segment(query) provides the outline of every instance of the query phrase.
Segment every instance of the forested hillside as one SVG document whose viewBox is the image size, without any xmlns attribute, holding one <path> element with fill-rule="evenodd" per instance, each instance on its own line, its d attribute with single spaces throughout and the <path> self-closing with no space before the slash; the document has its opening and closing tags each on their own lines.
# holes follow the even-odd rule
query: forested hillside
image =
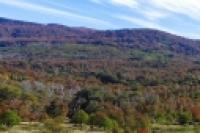
<svg viewBox="0 0 200 133">
<path fill-rule="evenodd" d="M 86 124 L 92 127 L 98 127 L 102 130 L 115 133 L 131 133 L 135 132 L 142 133 L 156 132 L 153 126 L 154 124 L 163 125 L 171 125 L 175 124 L 182 125 L 198 125 L 200 118 L 200 41 L 187 39 L 159 31 L 146 29 L 109 31 L 99 31 L 82 28 L 72 28 L 53 24 L 49 25 L 44 25 L 11 20 L 0 19 L 0 39 L 1 41 L 0 52 L 0 127 L 3 129 L 10 127 L 22 121 L 42 122 L 48 127 L 46 132 L 68 132 L 62 128 L 61 124 L 68 117 L 71 123 L 79 124 L 82 126 Z"/>
<path fill-rule="evenodd" d="M 0 41 L 1 45 L 16 44 L 20 45 L 24 44 L 35 43 L 65 43 L 84 44 L 107 45 L 112 45 L 125 47 L 129 47 L 137 49 L 147 50 L 172 51 L 177 53 L 192 54 L 196 54 L 200 52 L 200 41 L 196 40 L 192 40 L 181 37 L 164 32 L 156 30 L 150 29 L 132 29 L 110 30 L 97 30 L 85 28 L 77 28 L 54 24 L 49 24 L 45 25 L 27 22 L 6 19 L 4 18 L 0 18 Z"/>
</svg>

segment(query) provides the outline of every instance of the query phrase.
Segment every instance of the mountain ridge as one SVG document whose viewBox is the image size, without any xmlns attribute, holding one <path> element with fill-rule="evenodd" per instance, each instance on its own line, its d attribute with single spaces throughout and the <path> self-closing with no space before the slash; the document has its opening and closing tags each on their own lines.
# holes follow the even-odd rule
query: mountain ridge
<svg viewBox="0 0 200 133">
<path fill-rule="evenodd" d="M 0 45 L 17 44 L 43 43 L 49 43 L 53 44 L 60 43 L 68 43 L 85 44 L 108 45 L 113 45 L 117 46 L 126 47 L 136 48 L 144 50 L 167 50 L 174 51 L 178 53 L 192 54 L 196 54 L 200 53 L 200 40 L 189 39 L 162 31 L 151 29 L 144 28 L 140 29 L 130 29 L 108 30 L 98 30 L 81 27 L 70 27 L 62 25 L 56 24 L 42 24 L 17 20 L 8 19 L 4 18 L 0 18 Z"/>
</svg>

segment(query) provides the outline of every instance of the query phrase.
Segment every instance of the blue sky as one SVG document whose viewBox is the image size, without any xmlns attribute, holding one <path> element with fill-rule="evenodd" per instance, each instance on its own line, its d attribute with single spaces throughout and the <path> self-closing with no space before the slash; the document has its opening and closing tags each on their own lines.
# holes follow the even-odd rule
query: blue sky
<svg viewBox="0 0 200 133">
<path fill-rule="evenodd" d="M 67 25 L 67 26 L 86 27 L 98 29 L 110 29 L 133 28 L 153 28 L 196 39 L 196 38 L 200 39 L 200 0 L 0 0 L 0 17 L 3 17 L 42 23 L 57 23 Z"/>
</svg>

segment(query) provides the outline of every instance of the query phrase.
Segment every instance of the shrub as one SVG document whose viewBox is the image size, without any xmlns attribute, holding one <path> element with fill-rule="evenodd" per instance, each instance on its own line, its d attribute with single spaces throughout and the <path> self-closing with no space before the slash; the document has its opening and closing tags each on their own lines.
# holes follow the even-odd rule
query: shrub
<svg viewBox="0 0 200 133">
<path fill-rule="evenodd" d="M 107 117 L 105 113 L 101 112 L 96 112 L 98 113 L 92 114 L 90 116 L 89 122 L 92 126 L 93 125 L 101 126 L 102 124 L 103 119 L 105 119 Z"/>
<path fill-rule="evenodd" d="M 168 112 L 169 113 L 158 113 L 155 117 L 155 119 L 156 123 L 163 124 L 169 124 L 174 122 L 175 121 L 172 113 Z"/>
<path fill-rule="evenodd" d="M 89 116 L 84 110 L 80 110 L 76 112 L 72 118 L 72 122 L 79 124 L 87 124 L 89 120 Z"/>
<path fill-rule="evenodd" d="M 150 121 L 148 116 L 144 115 L 140 115 L 136 116 L 137 125 L 136 123 L 137 127 L 138 128 L 149 128 L 150 126 Z"/>
<path fill-rule="evenodd" d="M 0 124 L 0 131 L 6 131 L 7 129 L 8 128 L 4 125 Z"/>
<path fill-rule="evenodd" d="M 135 119 L 135 116 L 132 114 L 127 116 L 126 116 L 125 120 L 126 118 L 125 126 L 125 130 L 127 133 L 131 133 L 136 130 L 136 123 L 137 123 Z"/>
<path fill-rule="evenodd" d="M 97 112 L 96 114 L 92 114 L 90 117 L 90 123 L 91 125 L 95 125 L 101 127 L 105 128 L 104 129 L 112 131 L 112 130 L 117 129 L 119 128 L 118 123 L 114 120 L 110 118 L 103 113 L 101 112 Z"/>
<path fill-rule="evenodd" d="M 187 124 L 192 121 L 192 114 L 189 112 L 182 112 L 178 114 L 178 120 L 179 124 L 183 125 L 186 124 Z"/>
<path fill-rule="evenodd" d="M 3 125 L 10 126 L 8 127 L 13 126 L 19 124 L 21 121 L 20 115 L 19 117 L 18 114 L 14 111 L 8 111 L 4 113 L 0 116 L 1 120 L 0 118 L 0 123 Z"/>
<path fill-rule="evenodd" d="M 140 133 L 150 133 L 150 126 L 151 126 L 149 117 L 143 114 L 137 114 L 136 119 L 137 123 L 136 124 L 137 132 Z"/>
<path fill-rule="evenodd" d="M 63 126 L 64 120 L 64 118 L 62 117 L 57 117 L 53 119 L 51 118 L 45 119 L 43 122 L 45 128 L 43 132 L 46 133 L 66 133 L 68 132 L 68 128 Z"/>
<path fill-rule="evenodd" d="M 118 107 L 113 105 L 114 104 L 106 103 L 104 105 L 104 111 L 109 117 L 110 118 L 111 118 L 117 121 L 120 125 L 121 126 L 123 126 L 124 122 L 125 124 L 124 117 L 124 113 L 122 109 Z"/>
<path fill-rule="evenodd" d="M 100 74 L 99 72 L 96 76 L 96 78 L 100 79 L 103 83 L 119 83 L 120 82 L 117 78 L 117 77 L 110 74 L 101 72 Z"/>
<path fill-rule="evenodd" d="M 137 131 L 137 133 L 150 133 L 150 130 L 147 128 L 139 128 Z"/>
<path fill-rule="evenodd" d="M 54 100 L 53 102 L 51 102 L 49 106 L 46 107 L 46 112 L 49 116 L 54 118 L 55 117 L 61 116 L 66 114 L 64 113 L 66 113 L 63 105 L 55 102 Z"/>
<path fill-rule="evenodd" d="M 102 125 L 100 125 L 106 129 L 109 129 L 110 130 L 114 128 L 114 125 L 112 119 L 111 119 L 107 117 L 106 118 L 102 120 Z"/>
<path fill-rule="evenodd" d="M 107 117 L 107 118 L 104 119 L 102 124 L 102 128 L 103 127 L 108 130 L 112 131 L 116 131 L 117 130 L 115 129 L 120 130 L 119 126 L 117 122 L 118 121 L 116 121 L 112 119 Z"/>
<path fill-rule="evenodd" d="M 19 86 L 11 85 L 1 85 L 0 88 L 0 101 L 7 100 L 13 100 L 11 99 L 18 98 L 21 94 L 21 88 L 17 87 Z"/>
<path fill-rule="evenodd" d="M 192 110 L 192 113 L 194 121 L 199 122 L 200 122 L 200 107 L 199 106 L 195 106 L 197 107 L 194 107 L 190 110 Z"/>
</svg>

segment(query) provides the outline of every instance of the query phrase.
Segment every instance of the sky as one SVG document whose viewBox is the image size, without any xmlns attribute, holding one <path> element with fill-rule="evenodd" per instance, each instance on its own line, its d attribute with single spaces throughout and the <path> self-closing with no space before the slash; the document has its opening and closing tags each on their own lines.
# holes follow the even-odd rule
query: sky
<svg viewBox="0 0 200 133">
<path fill-rule="evenodd" d="M 151 28 L 160 30 L 183 36 L 194 39 L 200 39 L 200 0 L 0 0 L 0 17 L 2 17 L 33 22 L 44 23 L 44 24 L 51 23 L 56 23 L 74 27 L 85 27 L 98 29 L 103 30 L 111 29 L 134 28 Z"/>
</svg>

